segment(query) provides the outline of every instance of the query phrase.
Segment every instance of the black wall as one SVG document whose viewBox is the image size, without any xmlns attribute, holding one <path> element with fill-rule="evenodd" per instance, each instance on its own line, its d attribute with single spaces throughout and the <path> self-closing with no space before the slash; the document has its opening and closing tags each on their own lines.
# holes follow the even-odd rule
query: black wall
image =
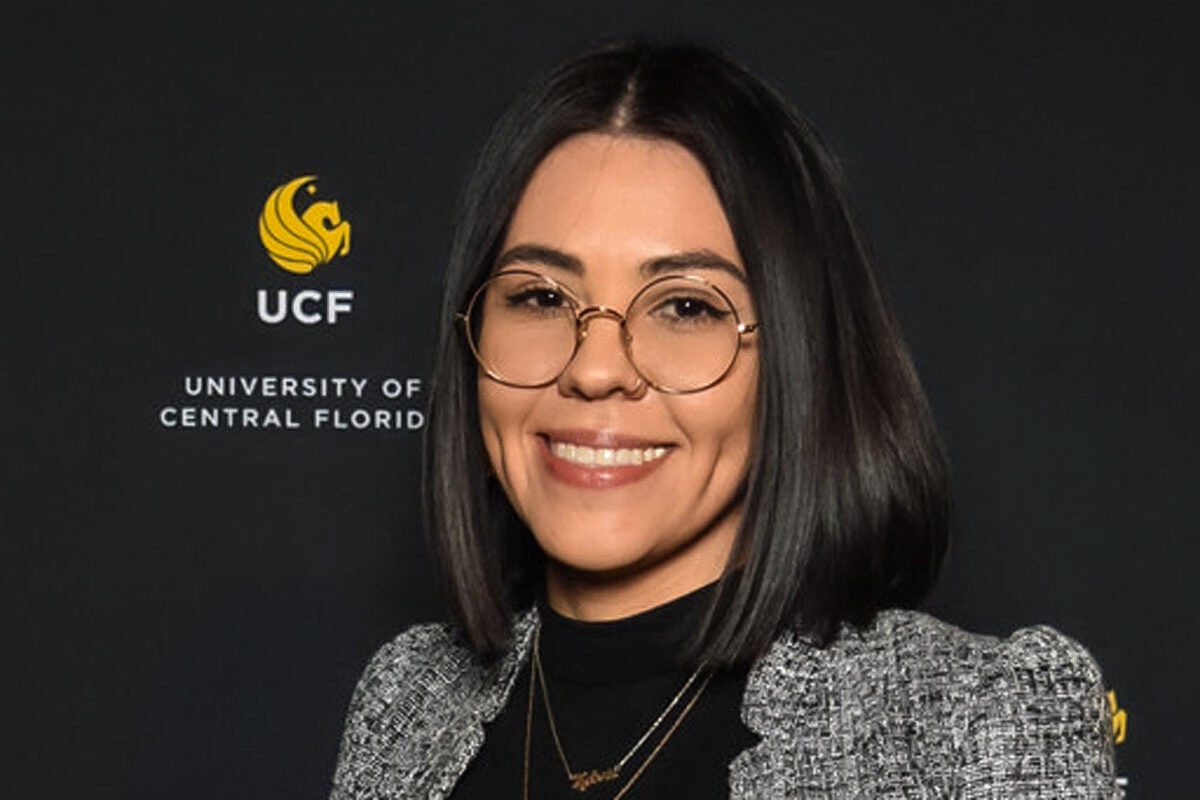
<svg viewBox="0 0 1200 800">
<path fill-rule="evenodd" d="M 562 57 L 614 36 L 687 37 L 719 45 L 782 88 L 822 129 L 840 154 L 951 452 L 959 512 L 956 543 L 931 610 L 962 626 L 995 634 L 1046 621 L 1088 644 L 1129 715 L 1129 739 L 1117 752 L 1132 797 L 1183 797 L 1190 785 L 1197 649 L 1196 535 L 1197 279 L 1197 13 L 1189 3 L 770 2 L 751 7 L 712 2 L 573 2 L 276 4 L 271 6 L 11 3 L 1 29 L 5 299 L 0 315 L 4 650 L 4 797 L 315 798 L 327 792 L 348 693 L 371 650 L 411 621 L 440 617 L 418 520 L 418 430 L 313 428 L 313 414 L 382 409 L 418 424 L 425 397 L 384 398 L 384 380 L 426 378 L 441 268 L 456 191 L 490 123 L 529 76 Z M 267 258 L 256 227 L 267 194 L 290 178 L 318 175 L 316 200 L 335 200 L 352 229 L 351 251 L 306 275 L 287 274 Z M 223 375 L 366 379 L 363 398 L 190 397 L 185 379 Z M 353 291 L 352 309 L 334 324 L 260 321 L 257 290 Z M 243 427 L 200 428 L 167 427 L 162 411 L 187 406 L 290 410 L 297 429 Z"/>
</svg>

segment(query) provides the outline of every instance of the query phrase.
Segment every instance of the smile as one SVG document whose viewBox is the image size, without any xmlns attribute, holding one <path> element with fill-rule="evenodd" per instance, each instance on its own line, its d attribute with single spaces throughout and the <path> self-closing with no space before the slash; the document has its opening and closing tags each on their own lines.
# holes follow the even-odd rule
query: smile
<svg viewBox="0 0 1200 800">
<path fill-rule="evenodd" d="M 638 483 L 655 472 L 664 464 L 675 449 L 674 444 L 607 432 L 580 430 L 561 430 L 539 434 L 536 438 L 548 475 L 558 481 L 577 488 L 594 489 L 606 489 Z"/>
<path fill-rule="evenodd" d="M 589 467 L 632 466 L 650 463 L 667 455 L 668 448 L 660 446 L 634 449 L 626 448 L 598 448 L 562 442 L 550 442 L 550 451 L 554 457 L 576 465 Z"/>
</svg>

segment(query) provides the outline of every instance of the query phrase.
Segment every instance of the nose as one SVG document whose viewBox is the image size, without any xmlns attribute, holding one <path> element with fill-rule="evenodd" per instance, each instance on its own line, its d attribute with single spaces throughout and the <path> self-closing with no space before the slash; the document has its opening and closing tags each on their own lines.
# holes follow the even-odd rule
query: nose
<svg viewBox="0 0 1200 800">
<path fill-rule="evenodd" d="M 591 399 L 599 399 L 616 394 L 623 394 L 629 397 L 639 397 L 646 391 L 646 385 L 629 360 L 623 316 L 618 312 L 603 305 L 585 309 L 579 313 L 578 345 L 574 356 L 560 377 L 558 383 L 560 393 Z"/>
</svg>

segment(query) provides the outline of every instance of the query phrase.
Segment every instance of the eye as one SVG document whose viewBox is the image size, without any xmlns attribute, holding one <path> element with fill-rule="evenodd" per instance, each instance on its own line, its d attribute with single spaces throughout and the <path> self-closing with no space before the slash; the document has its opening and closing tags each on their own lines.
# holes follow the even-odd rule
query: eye
<svg viewBox="0 0 1200 800">
<path fill-rule="evenodd" d="M 684 318 L 704 316 L 714 316 L 719 317 L 723 314 L 703 299 L 685 298 L 675 298 L 672 302 L 674 313 L 678 316 Z"/>
<path fill-rule="evenodd" d="M 692 295 L 677 295 L 664 298 L 651 309 L 651 315 L 665 322 L 680 324 L 701 324 L 725 319 L 731 313 L 713 299 Z"/>
<path fill-rule="evenodd" d="M 576 306 L 573 300 L 562 288 L 547 280 L 520 274 L 502 275 L 495 279 L 493 301 L 493 313 L 498 313 L 513 319 L 523 319 L 528 322 L 537 319 L 559 319 L 573 315 Z"/>
<path fill-rule="evenodd" d="M 566 305 L 566 299 L 560 291 L 549 287 L 527 287 L 509 293 L 506 298 L 506 305 L 511 308 L 548 309 L 557 309 Z"/>
</svg>

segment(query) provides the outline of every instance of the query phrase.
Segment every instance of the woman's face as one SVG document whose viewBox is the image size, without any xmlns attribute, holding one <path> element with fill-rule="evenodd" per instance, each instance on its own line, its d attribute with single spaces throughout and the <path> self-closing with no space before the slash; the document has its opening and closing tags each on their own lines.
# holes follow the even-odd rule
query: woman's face
<svg viewBox="0 0 1200 800">
<path fill-rule="evenodd" d="M 552 606 L 570 616 L 592 619 L 615 618 L 657 605 L 716 579 L 723 571 L 741 516 L 740 494 L 751 456 L 758 364 L 755 335 L 743 335 L 733 367 L 719 383 L 696 393 L 671 395 L 646 387 L 626 357 L 617 323 L 609 317 L 592 318 L 576 355 L 557 381 L 541 388 L 512 388 L 479 373 L 481 430 L 494 473 L 547 556 L 547 591 Z M 586 306 L 604 306 L 622 311 L 654 274 L 696 274 L 717 285 L 729 297 L 743 322 L 756 318 L 733 235 L 704 167 L 685 147 L 663 140 L 582 133 L 558 145 L 536 169 L 514 213 L 498 261 L 502 268 L 540 271 L 564 286 Z"/>
</svg>

